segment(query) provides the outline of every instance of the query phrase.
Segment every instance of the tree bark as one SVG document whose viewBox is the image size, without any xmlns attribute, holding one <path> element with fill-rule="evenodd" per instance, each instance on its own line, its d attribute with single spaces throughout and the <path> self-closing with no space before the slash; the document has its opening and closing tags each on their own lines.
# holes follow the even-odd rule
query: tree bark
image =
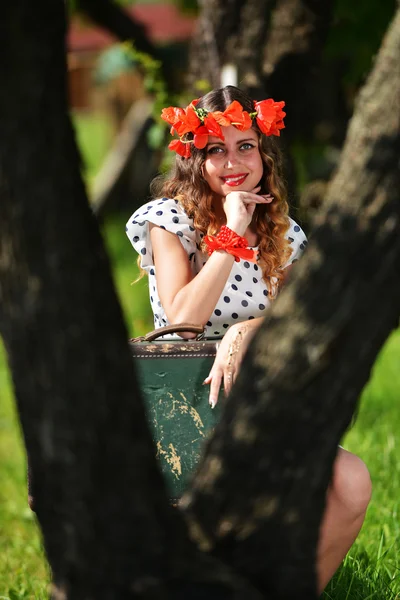
<svg viewBox="0 0 400 600">
<path fill-rule="evenodd" d="M 286 121 L 287 129 L 287 135 L 292 139 L 301 134 L 310 136 L 310 131 L 316 120 L 316 116 L 321 117 L 315 98 L 315 84 L 318 79 L 318 69 L 320 65 L 322 52 L 328 33 L 332 17 L 333 1 L 320 2 L 319 0 L 278 0 L 276 6 L 271 15 L 271 23 L 267 38 L 263 48 L 263 59 L 262 70 L 264 87 L 273 98 L 284 98 L 289 110 Z"/>
<path fill-rule="evenodd" d="M 231 47 L 230 41 L 236 32 L 241 10 L 243 3 L 238 0 L 199 0 L 200 12 L 197 30 L 193 38 L 189 58 L 188 86 L 197 91 L 197 83 L 206 81 L 210 87 L 220 87 L 221 69 L 224 63 L 225 57 L 229 52 Z M 230 58 L 234 61 L 234 53 Z"/>
<path fill-rule="evenodd" d="M 4 92 L 0 97 L 0 297 L 1 301 L 0 328 L 8 354 L 22 427 L 33 474 L 35 506 L 54 580 L 53 598 L 74 600 L 139 598 L 154 599 L 195 597 L 201 589 L 204 597 L 233 599 L 248 594 L 256 600 L 260 596 L 216 560 L 200 553 L 190 541 L 180 513 L 169 506 L 163 482 L 155 461 L 155 449 L 148 430 L 129 351 L 126 333 L 96 219 L 89 208 L 79 170 L 79 159 L 66 103 L 65 19 L 63 2 L 17 0 L 4 6 L 0 31 L 0 74 Z"/>
<path fill-rule="evenodd" d="M 307 252 L 294 270 L 291 282 L 274 305 L 249 350 L 235 386 L 184 504 L 188 519 L 196 523 L 195 535 L 200 546 L 220 557 L 253 582 L 268 598 L 294 598 L 312 598 L 316 597 L 314 565 L 318 530 L 337 445 L 352 417 L 360 392 L 368 379 L 375 357 L 388 335 L 398 324 L 400 304 L 400 73 L 400 8 L 386 36 L 372 73 L 360 96 L 349 130 L 341 162 Z"/>
<path fill-rule="evenodd" d="M 201 0 L 200 7 L 199 28 L 193 39 L 190 55 L 190 83 L 194 87 L 196 80 L 207 80 L 212 87 L 218 87 L 220 82 L 220 69 L 227 61 L 239 66 L 240 86 L 260 100 L 266 93 L 288 99 L 295 98 L 297 104 L 301 103 L 300 89 L 303 93 L 305 88 L 304 81 L 309 80 L 320 60 L 321 52 L 327 36 L 332 15 L 333 0 L 322 2 L 315 0 L 248 0 L 241 2 L 234 0 Z"/>
<path fill-rule="evenodd" d="M 271 12 L 276 2 L 272 0 L 247 0 L 243 5 L 235 47 L 236 61 L 239 69 L 240 85 L 246 89 L 251 96 L 261 98 L 265 92 L 262 69 L 262 51 L 259 49 L 264 47 L 270 22 Z"/>
</svg>

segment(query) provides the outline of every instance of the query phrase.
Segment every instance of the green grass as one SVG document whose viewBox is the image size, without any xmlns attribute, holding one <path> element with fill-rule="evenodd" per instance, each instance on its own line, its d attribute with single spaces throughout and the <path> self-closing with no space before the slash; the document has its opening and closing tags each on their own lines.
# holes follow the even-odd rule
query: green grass
<svg viewBox="0 0 400 600">
<path fill-rule="evenodd" d="M 26 496 L 25 457 L 11 393 L 11 384 L 5 362 L 4 351 L 0 347 L 0 482 L 0 598 L 10 598 L 10 600 L 34 598 L 41 599 L 46 597 L 44 592 L 47 579 L 47 569 L 42 552 L 39 532 L 33 515 L 27 506 Z"/>
<path fill-rule="evenodd" d="M 373 486 L 373 496 L 362 531 L 346 559 L 340 572 L 327 588 L 325 597 L 341 600 L 400 599 L 400 455 L 397 443 L 398 432 L 400 431 L 400 412 L 399 408 L 400 382 L 399 362 L 400 356 L 400 331 L 396 330 L 390 337 L 376 361 L 372 376 L 362 395 L 359 414 L 355 425 L 344 438 L 344 446 L 362 457 L 370 470 Z"/>
</svg>

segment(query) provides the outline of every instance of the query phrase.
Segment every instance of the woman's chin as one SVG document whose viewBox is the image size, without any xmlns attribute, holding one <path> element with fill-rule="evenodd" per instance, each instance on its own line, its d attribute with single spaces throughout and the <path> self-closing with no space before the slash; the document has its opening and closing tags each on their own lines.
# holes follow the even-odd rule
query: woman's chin
<svg viewBox="0 0 400 600">
<path fill-rule="evenodd" d="M 223 185 L 224 195 L 227 195 L 228 193 L 235 192 L 250 192 L 254 188 L 249 186 L 245 181 L 243 184 L 239 185 L 229 185 L 225 184 Z"/>
</svg>

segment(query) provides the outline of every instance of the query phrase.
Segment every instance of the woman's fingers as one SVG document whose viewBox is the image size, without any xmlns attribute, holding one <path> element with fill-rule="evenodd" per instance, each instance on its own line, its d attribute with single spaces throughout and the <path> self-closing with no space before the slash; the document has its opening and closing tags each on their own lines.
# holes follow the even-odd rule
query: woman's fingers
<svg viewBox="0 0 400 600">
<path fill-rule="evenodd" d="M 234 373 L 233 369 L 227 369 L 224 373 L 224 392 L 227 397 L 230 393 L 232 389 L 233 384 L 235 380 L 236 376 Z"/>
<path fill-rule="evenodd" d="M 268 203 L 271 203 L 273 201 L 274 197 L 270 194 L 265 194 L 267 195 L 263 195 L 263 196 Z"/>
<path fill-rule="evenodd" d="M 214 374 L 211 380 L 210 385 L 209 403 L 212 409 L 215 407 L 218 401 L 219 390 L 220 390 L 222 379 L 222 373 L 217 373 L 219 374 Z"/>
<path fill-rule="evenodd" d="M 219 392 L 221 385 L 223 377 L 223 369 L 213 369 L 203 383 L 206 384 L 210 384 L 209 401 L 211 408 L 215 407 L 218 401 Z"/>
<path fill-rule="evenodd" d="M 241 199 L 243 203 L 247 204 L 250 203 L 268 203 L 272 201 L 266 198 L 266 197 L 248 192 L 249 193 L 243 194 L 243 195 Z"/>
</svg>

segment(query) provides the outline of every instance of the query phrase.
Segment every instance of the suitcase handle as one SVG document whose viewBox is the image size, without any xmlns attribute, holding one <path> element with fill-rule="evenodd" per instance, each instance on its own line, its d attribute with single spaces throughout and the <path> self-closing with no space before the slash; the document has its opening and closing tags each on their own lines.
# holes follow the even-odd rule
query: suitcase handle
<svg viewBox="0 0 400 600">
<path fill-rule="evenodd" d="M 165 326 L 152 331 L 143 336 L 138 337 L 130 339 L 130 342 L 150 342 L 155 340 L 159 337 L 169 334 L 184 332 L 188 332 L 197 334 L 195 339 L 199 340 L 203 339 L 204 335 L 204 326 L 191 323 L 182 323 L 180 324 L 174 324 Z"/>
</svg>

